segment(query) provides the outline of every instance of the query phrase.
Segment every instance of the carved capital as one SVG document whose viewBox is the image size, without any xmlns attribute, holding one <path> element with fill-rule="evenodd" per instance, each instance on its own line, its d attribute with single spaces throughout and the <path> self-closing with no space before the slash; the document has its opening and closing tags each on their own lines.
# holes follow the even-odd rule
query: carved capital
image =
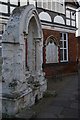
<svg viewBox="0 0 80 120">
<path fill-rule="evenodd" d="M 27 34 L 24 30 L 23 32 L 25 41 L 27 38 Z"/>
</svg>

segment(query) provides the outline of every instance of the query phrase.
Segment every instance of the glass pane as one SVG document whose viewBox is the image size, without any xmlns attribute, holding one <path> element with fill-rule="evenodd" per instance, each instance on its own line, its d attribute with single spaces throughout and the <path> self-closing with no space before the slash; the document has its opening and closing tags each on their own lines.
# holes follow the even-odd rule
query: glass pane
<svg viewBox="0 0 80 120">
<path fill-rule="evenodd" d="M 27 4 L 27 0 L 21 1 L 23 0 L 20 0 L 20 6 L 28 5 Z"/>
<path fill-rule="evenodd" d="M 16 5 L 18 5 L 18 0 L 10 0 L 10 3 Z"/>
<path fill-rule="evenodd" d="M 42 3 L 38 1 L 37 5 L 38 7 L 42 7 Z"/>
<path fill-rule="evenodd" d="M 69 18 L 70 18 L 70 11 L 68 10 L 66 10 L 66 17 Z"/>
<path fill-rule="evenodd" d="M 76 11 L 71 12 L 71 18 L 74 19 L 75 19 L 75 14 L 73 13 Z"/>
<path fill-rule="evenodd" d="M 66 22 L 67 25 L 70 25 L 70 20 L 67 19 Z"/>
<path fill-rule="evenodd" d="M 34 0 L 30 0 L 29 3 L 30 4 L 34 5 L 35 7 L 35 1 Z"/>
<path fill-rule="evenodd" d="M 63 9 L 63 4 L 61 2 L 59 5 L 59 12 L 63 13 L 64 12 Z"/>
<path fill-rule="evenodd" d="M 0 36 L 0 41 L 1 43 L 2 36 Z"/>
<path fill-rule="evenodd" d="M 66 40 L 66 34 L 64 34 L 64 40 Z"/>
<path fill-rule="evenodd" d="M 8 13 L 8 7 L 9 6 L 5 5 L 0 4 L 0 12 L 4 13 Z"/>
<path fill-rule="evenodd" d="M 56 2 L 52 1 L 52 10 L 55 11 L 55 3 Z"/>
<path fill-rule="evenodd" d="M 63 60 L 63 49 L 60 49 L 60 60 Z"/>
<path fill-rule="evenodd" d="M 75 26 L 75 21 L 72 21 L 72 26 L 76 27 Z"/>
<path fill-rule="evenodd" d="M 56 12 L 59 12 L 59 4 L 56 0 Z"/>
<path fill-rule="evenodd" d="M 43 8 L 46 8 L 46 2 L 43 1 Z"/>
<path fill-rule="evenodd" d="M 8 2 L 8 0 L 0 0 L 2 2 Z"/>
<path fill-rule="evenodd" d="M 63 48 L 63 41 L 60 41 L 60 48 Z"/>
<path fill-rule="evenodd" d="M 67 60 L 67 50 L 65 48 L 64 53 L 64 60 Z"/>
<path fill-rule="evenodd" d="M 48 0 L 48 9 L 52 10 L 51 9 L 51 0 Z"/>
<path fill-rule="evenodd" d="M 60 40 L 62 40 L 62 33 L 60 33 Z"/>
<path fill-rule="evenodd" d="M 64 41 L 64 48 L 66 48 L 66 41 Z"/>
</svg>

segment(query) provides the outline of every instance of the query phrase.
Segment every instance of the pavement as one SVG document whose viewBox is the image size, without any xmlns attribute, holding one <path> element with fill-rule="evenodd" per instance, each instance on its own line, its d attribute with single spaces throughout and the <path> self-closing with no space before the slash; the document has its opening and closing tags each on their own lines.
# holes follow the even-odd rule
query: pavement
<svg viewBox="0 0 80 120">
<path fill-rule="evenodd" d="M 77 76 L 73 76 L 69 78 L 70 80 L 66 86 L 57 97 L 52 99 L 51 103 L 42 110 L 44 111 L 40 111 L 42 112 L 38 114 L 36 118 L 78 118 L 79 113 L 78 112 L 78 80 Z"/>
<path fill-rule="evenodd" d="M 35 120 L 41 118 L 79 118 L 79 112 L 80 108 L 79 107 L 80 103 L 79 105 L 78 91 L 79 87 L 78 84 L 78 80 L 79 78 L 77 73 L 75 74 L 69 75 L 62 77 L 62 80 L 59 80 L 59 79 L 55 81 L 51 78 L 52 79 L 48 79 L 48 91 L 52 91 L 51 92 L 55 90 L 56 91 L 56 95 L 55 96 L 51 95 L 52 96 L 46 96 L 33 106 L 32 107 L 27 109 L 26 107 L 25 109 L 21 111 L 22 112 L 18 114 L 17 113 L 16 118 L 29 119 L 33 119 Z"/>
</svg>

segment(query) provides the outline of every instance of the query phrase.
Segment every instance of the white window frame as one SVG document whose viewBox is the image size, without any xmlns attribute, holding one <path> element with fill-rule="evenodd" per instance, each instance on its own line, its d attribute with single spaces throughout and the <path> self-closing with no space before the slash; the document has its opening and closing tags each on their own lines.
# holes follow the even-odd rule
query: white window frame
<svg viewBox="0 0 80 120">
<path fill-rule="evenodd" d="M 60 50 L 63 50 L 63 60 L 60 60 L 60 62 L 68 62 L 68 33 L 62 32 L 61 31 L 62 35 L 62 39 L 59 40 L 62 41 L 63 41 L 63 47 L 60 47 Z M 67 54 L 66 55 L 67 59 L 65 61 L 64 56 L 64 50 L 66 50 Z M 64 41 L 66 41 L 66 48 L 64 48 Z M 64 40 L 64 34 L 66 34 L 66 40 Z"/>
<path fill-rule="evenodd" d="M 41 0 L 41 6 L 43 9 L 43 0 Z"/>
<path fill-rule="evenodd" d="M 64 6 L 65 8 L 64 0 L 59 0 L 55 1 L 55 0 L 40 0 L 41 4 L 41 8 L 42 8 L 47 9 L 49 10 L 58 12 L 60 11 L 60 6 L 61 2 L 63 5 L 63 9 L 62 13 L 64 14 L 65 13 L 65 9 Z M 45 1 L 46 3 L 46 7 L 44 8 L 43 6 L 43 2 Z M 52 3 L 54 1 L 54 7 L 55 6 L 54 10 L 53 10 Z M 48 2 L 50 2 L 50 9 L 48 6 Z M 57 10 L 57 2 L 59 5 L 58 4 L 59 8 L 58 6 L 59 10 Z M 39 0 L 36 1 L 39 2 Z"/>
</svg>

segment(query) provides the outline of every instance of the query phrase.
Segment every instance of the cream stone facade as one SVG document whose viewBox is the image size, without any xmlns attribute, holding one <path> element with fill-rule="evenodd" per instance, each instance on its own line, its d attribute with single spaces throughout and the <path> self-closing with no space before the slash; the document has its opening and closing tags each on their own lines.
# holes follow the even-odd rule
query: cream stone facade
<svg viewBox="0 0 80 120">
<path fill-rule="evenodd" d="M 28 5 L 30 6 L 26 6 L 20 7 L 15 9 L 10 17 L 4 33 L 2 37 L 2 56 L 3 60 L 2 69 L 2 111 L 5 115 L 6 114 L 13 116 L 23 108 L 27 106 L 30 106 L 34 104 L 37 98 L 37 101 L 43 97 L 43 93 L 46 91 L 47 87 L 47 82 L 44 76 L 45 75 L 42 70 L 42 52 L 43 36 L 41 27 L 40 22 L 37 11 L 33 5 Z M 27 67 L 25 64 L 26 59 L 25 52 L 25 42 L 27 39 Z"/>
</svg>

